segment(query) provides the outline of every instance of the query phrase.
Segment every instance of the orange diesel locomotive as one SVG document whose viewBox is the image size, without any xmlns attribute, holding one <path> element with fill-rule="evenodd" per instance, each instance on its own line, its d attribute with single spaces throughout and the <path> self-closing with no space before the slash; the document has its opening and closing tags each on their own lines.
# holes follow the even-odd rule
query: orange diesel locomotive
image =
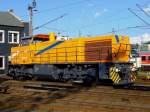
<svg viewBox="0 0 150 112">
<path fill-rule="evenodd" d="M 31 38 L 24 38 L 23 43 L 17 47 L 13 47 L 11 50 L 11 61 L 9 67 L 9 75 L 16 79 L 21 79 L 26 77 L 31 78 L 37 77 L 40 78 L 45 78 L 50 80 L 78 82 L 89 83 L 96 81 L 110 80 L 113 84 L 129 84 L 133 82 L 136 78 L 134 74 L 131 70 L 132 65 L 129 60 L 131 49 L 130 41 L 128 36 L 114 35 L 101 36 L 89 37 L 83 37 L 70 39 L 62 38 L 57 38 L 54 32 L 48 35 L 40 34 L 36 35 Z"/>
</svg>

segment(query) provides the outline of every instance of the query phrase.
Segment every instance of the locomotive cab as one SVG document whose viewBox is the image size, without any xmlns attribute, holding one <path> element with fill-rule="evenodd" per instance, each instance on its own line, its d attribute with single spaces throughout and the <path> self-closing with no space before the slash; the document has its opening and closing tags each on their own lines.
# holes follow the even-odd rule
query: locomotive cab
<svg viewBox="0 0 150 112">
<path fill-rule="evenodd" d="M 49 41 L 53 42 L 51 41 L 56 41 L 56 37 L 57 38 L 55 34 L 56 33 L 51 32 L 49 35 L 43 34 L 38 34 L 34 36 L 30 37 L 26 37 L 21 39 L 21 44 L 22 46 L 31 44 L 35 44 L 41 42 Z"/>
</svg>

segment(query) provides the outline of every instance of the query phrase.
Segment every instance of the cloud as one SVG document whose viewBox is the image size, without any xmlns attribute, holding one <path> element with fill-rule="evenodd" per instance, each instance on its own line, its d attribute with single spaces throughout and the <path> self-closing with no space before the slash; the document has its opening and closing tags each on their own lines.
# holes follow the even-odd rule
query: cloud
<svg viewBox="0 0 150 112">
<path fill-rule="evenodd" d="M 107 9 L 103 9 L 103 12 L 107 12 L 109 10 Z"/>
<path fill-rule="evenodd" d="M 91 3 L 86 4 L 90 7 L 94 7 L 94 5 L 95 4 Z"/>
<path fill-rule="evenodd" d="M 141 37 L 139 36 L 135 36 L 130 38 L 131 44 L 138 44 L 136 43 L 141 44 Z"/>
<path fill-rule="evenodd" d="M 96 12 L 94 15 L 95 18 L 99 17 L 101 14 L 101 12 Z"/>
<path fill-rule="evenodd" d="M 144 34 L 143 34 L 141 38 L 142 38 L 141 41 L 144 42 L 150 41 L 150 34 L 146 33 Z"/>
<path fill-rule="evenodd" d="M 143 35 L 139 36 L 131 37 L 130 39 L 132 44 L 137 44 L 135 43 L 141 44 L 141 42 L 145 42 L 150 41 L 150 34 L 148 33 L 144 33 Z"/>
<path fill-rule="evenodd" d="M 150 6 L 147 7 L 143 9 L 143 10 L 148 13 L 150 13 Z"/>
<path fill-rule="evenodd" d="M 107 9 L 103 9 L 103 10 L 95 12 L 94 17 L 95 18 L 99 17 L 100 16 L 104 13 L 108 11 Z"/>
</svg>

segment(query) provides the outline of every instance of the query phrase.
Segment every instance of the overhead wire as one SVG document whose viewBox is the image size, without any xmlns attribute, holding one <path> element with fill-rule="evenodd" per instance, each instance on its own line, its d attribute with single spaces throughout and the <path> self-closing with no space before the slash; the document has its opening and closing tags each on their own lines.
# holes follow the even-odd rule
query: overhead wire
<svg viewBox="0 0 150 112">
<path fill-rule="evenodd" d="M 81 3 L 88 2 L 85 0 L 79 0 L 81 1 L 69 3 L 64 5 L 51 8 L 40 11 L 34 14 L 44 13 L 56 10 L 68 7 L 75 5 L 79 5 Z M 90 0 L 88 0 L 88 1 L 89 1 Z"/>
<path fill-rule="evenodd" d="M 49 24 L 62 18 L 67 15 L 69 14 L 66 13 L 54 19 L 50 20 L 43 24 L 32 29 L 35 30 L 39 29 Z"/>
<path fill-rule="evenodd" d="M 91 0 L 81 0 L 79 1 L 70 3 L 60 6 L 55 7 L 48 9 L 46 9 L 36 13 L 34 13 L 34 15 L 44 13 L 49 12 L 60 9 L 65 8 L 76 5 L 78 5 L 85 2 L 86 2 Z M 47 26 L 47 28 L 44 26 L 43 29 L 44 27 L 47 29 L 52 29 L 54 28 L 48 28 Z M 57 28 L 54 29 L 58 30 Z M 37 29 L 37 28 L 36 27 L 36 29 Z"/>
<path fill-rule="evenodd" d="M 60 32 L 68 32 L 66 30 L 57 28 L 44 26 L 43 28 L 48 29 L 46 30 L 51 30 L 49 29 L 54 30 Z"/>
<path fill-rule="evenodd" d="M 116 32 L 125 31 L 125 30 L 130 30 L 130 29 L 150 29 L 150 24 L 147 22 L 143 18 L 139 17 L 139 19 L 141 19 L 145 24 L 149 26 L 134 26 L 134 27 L 126 27 L 126 28 L 122 28 L 114 31 L 110 31 L 102 34 L 114 33 L 113 32 L 116 33 Z M 83 27 L 81 28 L 84 28 L 85 27 L 85 28 L 91 28 L 92 26 L 95 26 L 95 25 L 100 25 L 100 24 L 107 24 L 108 21 L 106 23 L 102 22 L 101 23 L 90 24 Z M 131 17 L 128 16 L 127 18 L 124 18 L 124 19 L 128 19 L 129 18 L 130 19 Z M 122 19 L 119 19 L 120 20 L 122 21 L 123 18 Z M 138 10 L 138 11 L 141 11 L 141 10 Z M 139 16 L 136 14 L 136 16 Z M 118 19 L 115 20 L 115 21 L 117 20 L 118 21 Z M 113 20 L 111 20 L 113 22 Z M 130 9 L 127 9 L 130 10 Z M 133 12 L 134 13 L 134 12 Z M 132 16 L 133 17 L 133 16 Z"/>
<path fill-rule="evenodd" d="M 110 20 L 103 22 L 99 22 L 92 24 L 85 25 L 79 28 L 87 28 L 94 27 L 98 25 L 107 24 L 110 22 L 119 21 L 127 20 L 128 19 L 132 19 L 130 18 L 135 16 L 124 16 L 126 17 L 121 17 L 116 19 Z"/>
<path fill-rule="evenodd" d="M 80 4 L 78 3 L 83 3 L 87 0 L 82 0 L 80 1 L 71 3 L 63 5 L 59 7 L 56 7 L 49 9 L 44 10 L 36 13 L 36 14 L 41 13 L 48 12 L 46 11 L 51 11 L 59 9 L 70 6 Z M 81 27 L 82 28 L 88 28 L 86 27 L 91 26 L 91 24 L 90 25 L 86 25 Z M 97 24 L 92 24 L 94 26 L 100 24 L 106 24 L 104 23 L 97 23 L 99 24 L 95 23 Z M 130 17 L 125 17 L 125 19 L 128 19 Z M 113 20 L 109 20 L 109 22 L 113 22 Z M 116 19 L 116 21 L 120 20 L 120 18 L 118 19 Z M 120 13 L 122 12 L 121 10 Z M 117 12 L 117 14 L 118 14 L 118 13 Z M 113 15 L 113 17 L 114 17 L 114 16 Z"/>
<path fill-rule="evenodd" d="M 129 27 L 121 28 L 117 30 L 110 31 L 99 34 L 97 35 L 101 35 L 112 34 L 113 33 L 114 34 L 120 32 L 129 30 L 133 29 L 144 28 L 150 29 L 150 27 L 144 26 L 131 26 Z"/>
<path fill-rule="evenodd" d="M 144 23 L 149 26 L 150 26 L 150 23 L 149 23 L 146 21 L 141 17 L 133 11 L 131 10 L 133 9 L 128 8 L 128 10 L 138 18 Z"/>
<path fill-rule="evenodd" d="M 100 23 L 94 23 L 94 24 L 85 25 L 80 27 L 80 28 L 84 29 L 84 28 L 92 28 L 88 26 L 95 26 L 95 25 L 106 24 L 107 22 L 113 22 L 113 21 L 122 21 L 124 19 L 124 20 L 131 19 L 131 17 L 133 17 L 133 16 L 131 16 L 129 17 L 129 16 L 126 16 L 126 17 L 121 17 L 122 18 L 114 19 L 114 20 L 109 20 L 109 21 L 107 21 L 105 23 L 104 22 L 100 22 Z M 73 2 L 73 3 L 66 4 L 59 7 L 55 7 L 50 9 L 48 9 L 41 11 L 37 13 L 44 13 L 44 12 L 53 11 L 54 10 L 60 9 L 65 7 L 68 7 L 73 5 L 77 5 L 80 2 L 80 3 L 85 2 L 85 0 L 82 0 L 77 2 Z M 123 28 L 123 29 L 120 29 L 120 31 L 126 30 L 126 29 L 131 29 L 131 28 Z M 50 27 L 49 28 L 47 27 L 47 29 L 54 29 Z M 139 28 L 139 27 L 135 27 L 135 28 Z M 57 29 L 54 28 L 56 31 Z M 119 12 L 122 13 L 122 11 Z M 44 25 L 44 28 L 46 28 Z M 118 13 L 116 15 L 118 15 Z M 115 16 L 113 16 L 114 18 Z M 117 32 L 116 30 L 115 32 Z M 68 6 L 67 5 L 68 5 Z M 110 18 L 109 18 L 110 19 Z M 140 27 L 141 28 L 141 27 Z"/>
<path fill-rule="evenodd" d="M 150 15 L 145 11 L 143 10 L 145 9 L 141 8 L 142 7 L 138 4 L 135 5 L 141 10 L 139 11 L 141 11 L 148 17 L 150 18 Z"/>
<path fill-rule="evenodd" d="M 108 16 L 105 20 L 105 22 L 101 22 L 101 21 L 95 23 L 87 24 L 79 27 L 81 28 L 79 29 L 83 28 L 81 29 L 88 28 L 95 27 L 95 26 L 104 24 L 108 24 L 110 22 L 116 21 L 120 21 L 130 19 L 133 17 L 136 17 L 134 16 L 129 16 L 119 17 L 118 19 L 118 15 L 123 13 L 124 12 L 129 10 L 127 10 L 123 9 L 118 11 L 114 14 L 112 15 L 114 16 Z M 117 19 L 113 19 L 111 18 L 116 18 L 117 16 Z M 107 20 L 107 18 L 108 18 L 108 19 Z"/>
</svg>

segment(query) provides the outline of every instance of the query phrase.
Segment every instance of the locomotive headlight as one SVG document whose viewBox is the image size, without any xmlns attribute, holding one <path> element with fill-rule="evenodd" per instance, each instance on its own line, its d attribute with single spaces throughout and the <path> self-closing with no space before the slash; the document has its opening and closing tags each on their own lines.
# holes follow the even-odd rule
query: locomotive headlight
<svg viewBox="0 0 150 112">
<path fill-rule="evenodd" d="M 132 67 L 131 70 L 132 71 L 137 71 L 137 68 L 136 67 Z"/>
<path fill-rule="evenodd" d="M 119 68 L 116 68 L 115 70 L 116 72 L 120 72 Z"/>
</svg>

